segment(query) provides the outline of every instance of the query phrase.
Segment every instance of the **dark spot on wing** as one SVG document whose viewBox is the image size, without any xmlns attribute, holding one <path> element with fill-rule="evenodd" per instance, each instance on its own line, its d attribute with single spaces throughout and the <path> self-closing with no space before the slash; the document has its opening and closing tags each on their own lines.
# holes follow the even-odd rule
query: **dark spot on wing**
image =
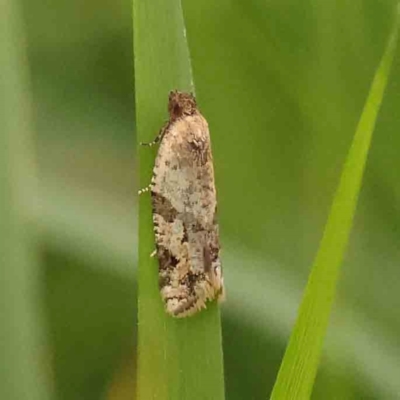
<svg viewBox="0 0 400 400">
<path fill-rule="evenodd" d="M 184 233 L 182 238 L 181 243 L 185 243 L 188 242 L 188 234 L 187 227 L 184 223 L 183 227 Z"/>
<path fill-rule="evenodd" d="M 176 219 L 177 213 L 176 209 L 173 207 L 170 201 L 160 194 L 155 192 L 151 192 L 152 199 L 153 213 L 158 214 L 163 217 L 164 220 L 169 223 L 173 222 Z"/>
<path fill-rule="evenodd" d="M 203 253 L 204 271 L 207 273 L 209 273 L 211 269 L 212 263 L 212 255 L 210 250 L 208 247 L 204 247 L 203 249 Z"/>
<path fill-rule="evenodd" d="M 207 163 L 209 156 L 209 149 L 208 144 L 206 141 L 202 140 L 195 140 L 197 141 L 192 141 L 188 142 L 188 145 L 190 149 L 193 154 L 195 160 L 201 165 L 203 165 Z"/>
<path fill-rule="evenodd" d="M 170 284 L 170 278 L 168 274 L 165 273 L 161 274 L 160 272 L 159 279 L 159 288 L 161 289 Z"/>
<path fill-rule="evenodd" d="M 178 259 L 171 254 L 169 250 L 162 246 L 159 246 L 157 252 L 158 257 L 159 261 L 159 265 L 160 271 L 163 271 L 175 268 L 178 263 Z"/>
</svg>

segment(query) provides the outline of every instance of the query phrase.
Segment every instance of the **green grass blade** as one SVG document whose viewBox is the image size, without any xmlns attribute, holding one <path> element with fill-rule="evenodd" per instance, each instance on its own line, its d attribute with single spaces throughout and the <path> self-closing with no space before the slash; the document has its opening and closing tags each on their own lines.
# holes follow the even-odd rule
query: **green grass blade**
<svg viewBox="0 0 400 400">
<path fill-rule="evenodd" d="M 154 242 L 149 195 L 144 195 L 140 197 L 139 210 L 139 260 L 138 283 L 138 400 L 159 399 L 203 399 L 208 398 L 216 400 L 224 399 L 224 385 L 220 317 L 219 310 L 216 304 L 212 304 L 208 309 L 192 317 L 179 320 L 168 317 L 164 311 L 158 287 L 158 269 L 157 260 L 149 257 L 154 248 Z M 149 141 L 154 138 L 167 118 L 167 102 L 168 92 L 173 89 L 193 91 L 192 75 L 180 0 L 133 0 L 136 109 L 138 141 Z M 156 149 L 139 148 L 140 176 L 141 188 L 149 184 Z"/>
<path fill-rule="evenodd" d="M 318 366 L 324 338 L 327 328 L 336 288 L 341 264 L 350 232 L 361 185 L 363 173 L 374 128 L 388 78 L 395 51 L 398 36 L 400 9 L 399 5 L 394 28 L 379 66 L 377 70 L 348 155 L 343 169 L 341 179 L 332 206 L 324 233 L 309 279 L 300 308 L 298 317 L 294 328 L 271 396 L 272 400 L 291 399 L 306 399 L 310 397 Z"/>
<path fill-rule="evenodd" d="M 0 317 L 0 398 L 12 400 L 44 400 L 50 397 L 46 385 L 44 354 L 47 349 L 43 346 L 42 321 L 39 302 L 40 296 L 40 276 L 37 255 L 32 242 L 32 226 L 28 224 L 27 207 L 34 197 L 31 189 L 34 178 L 32 163 L 32 143 L 30 135 L 30 104 L 27 94 L 29 90 L 27 83 L 27 69 L 20 14 L 17 1 L 6 0 L 2 2 L 0 16 Z"/>
</svg>

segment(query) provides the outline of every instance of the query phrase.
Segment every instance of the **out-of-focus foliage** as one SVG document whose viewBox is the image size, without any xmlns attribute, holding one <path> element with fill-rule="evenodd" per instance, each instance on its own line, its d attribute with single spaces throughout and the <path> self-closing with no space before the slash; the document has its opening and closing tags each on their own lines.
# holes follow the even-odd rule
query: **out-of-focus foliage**
<svg viewBox="0 0 400 400">
<path fill-rule="evenodd" d="M 271 391 L 301 295 L 319 241 L 343 162 L 392 24 L 395 2 L 360 0 L 349 2 L 319 1 L 184 1 L 183 6 L 198 102 L 210 125 L 219 198 L 219 211 L 227 292 L 227 299 L 222 311 L 227 399 L 266 399 Z M 135 326 L 136 200 L 131 2 L 127 0 L 99 2 L 59 1 L 56 5 L 41 1 L 23 1 L 23 7 L 34 110 L 34 126 L 39 177 L 39 197 L 30 199 L 28 211 L 40 229 L 48 344 L 45 349 L 49 375 L 59 399 L 134 399 L 135 359 Z M 400 277 L 398 269 L 400 205 L 399 156 L 400 56 L 399 47 L 377 124 L 349 249 L 345 260 L 335 312 L 330 325 L 326 348 L 313 399 L 394 399 L 399 393 L 400 356 L 397 344 L 400 327 L 398 291 Z"/>
<path fill-rule="evenodd" d="M 347 156 L 342 171 L 319 247 L 307 283 L 299 309 L 297 318 L 286 349 L 270 399 L 307 399 L 311 396 L 321 357 L 325 338 L 337 290 L 342 263 L 351 232 L 366 164 L 376 122 L 385 91 L 396 48 L 400 21 L 400 2 L 392 30 L 388 39 L 385 50 L 375 74 Z"/>
<path fill-rule="evenodd" d="M 50 399 L 47 381 L 43 348 L 46 339 L 42 335 L 42 325 L 40 299 L 41 280 L 37 249 L 35 245 L 35 231 L 26 214 L 26 206 L 35 194 L 35 170 L 32 158 L 31 113 L 27 74 L 27 65 L 25 61 L 25 48 L 23 44 L 23 30 L 20 11 L 16 2 L 4 0 L 0 8 L 0 201 L 0 385 L 0 399 L 20 399 L 45 400 Z"/>
</svg>

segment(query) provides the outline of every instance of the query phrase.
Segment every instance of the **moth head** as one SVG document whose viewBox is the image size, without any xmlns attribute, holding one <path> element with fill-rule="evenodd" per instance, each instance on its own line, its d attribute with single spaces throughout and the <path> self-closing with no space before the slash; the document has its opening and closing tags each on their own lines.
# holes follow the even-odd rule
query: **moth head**
<svg viewBox="0 0 400 400">
<path fill-rule="evenodd" d="M 169 97 L 168 109 L 171 119 L 177 119 L 187 115 L 192 115 L 197 111 L 197 107 L 195 98 L 193 94 L 184 92 L 180 92 L 176 90 L 170 92 Z"/>
</svg>

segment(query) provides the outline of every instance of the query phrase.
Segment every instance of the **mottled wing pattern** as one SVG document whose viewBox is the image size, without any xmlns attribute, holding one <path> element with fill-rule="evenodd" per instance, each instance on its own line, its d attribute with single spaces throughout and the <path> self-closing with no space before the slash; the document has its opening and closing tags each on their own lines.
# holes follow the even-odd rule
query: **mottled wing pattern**
<svg viewBox="0 0 400 400">
<path fill-rule="evenodd" d="M 223 297 L 223 280 L 219 252 L 220 248 L 216 212 L 217 205 L 208 124 L 199 112 L 192 115 L 173 121 L 166 130 L 156 158 L 151 188 L 156 247 L 159 263 L 159 283 L 161 293 L 167 312 L 176 317 L 182 317 L 190 315 L 205 307 L 207 301 Z"/>
</svg>

